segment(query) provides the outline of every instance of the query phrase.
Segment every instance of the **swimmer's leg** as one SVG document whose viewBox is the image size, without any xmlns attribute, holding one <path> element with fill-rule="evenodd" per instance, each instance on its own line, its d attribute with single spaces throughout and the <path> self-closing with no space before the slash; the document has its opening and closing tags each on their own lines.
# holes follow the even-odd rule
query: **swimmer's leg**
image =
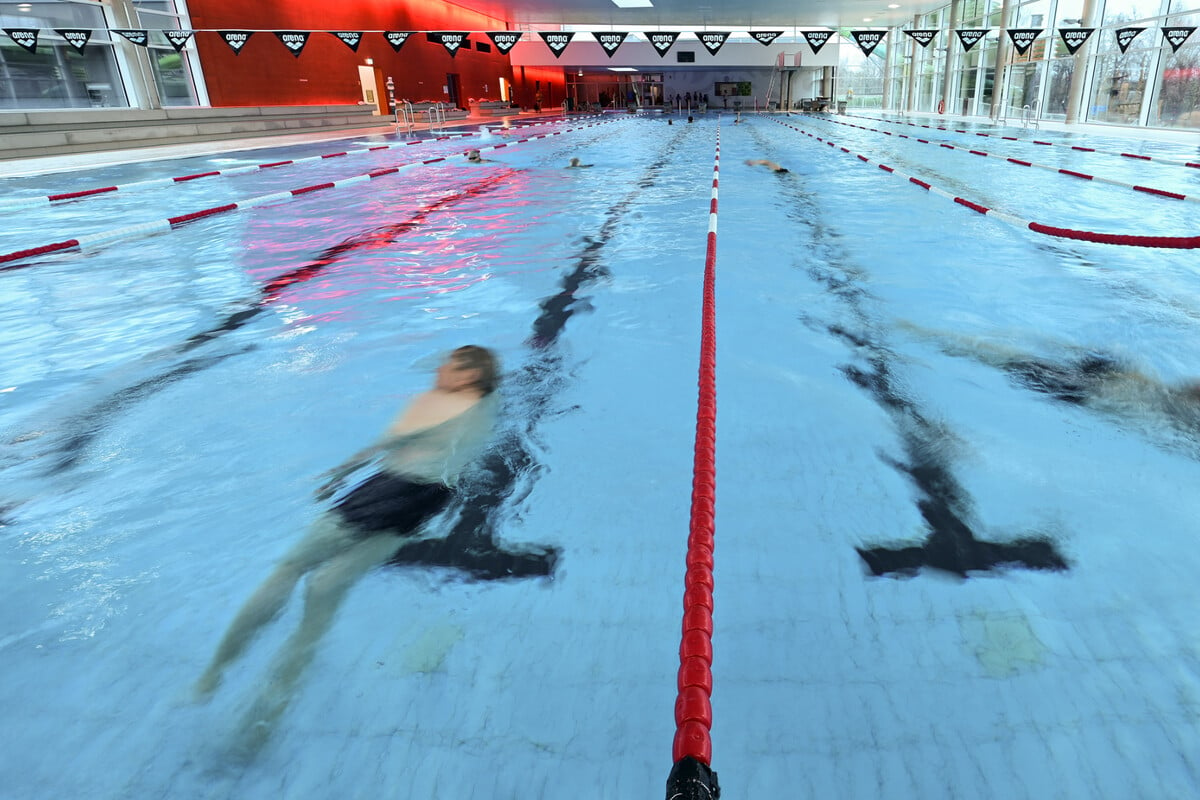
<svg viewBox="0 0 1200 800">
<path fill-rule="evenodd" d="M 211 663 L 197 682 L 195 692 L 197 699 L 203 699 L 214 691 L 219 684 L 225 667 L 245 650 L 258 631 L 278 615 L 300 578 L 305 574 L 350 546 L 349 532 L 339 524 L 335 516 L 327 514 L 317 520 L 304 539 L 284 557 L 270 577 L 263 583 L 238 613 L 218 647 Z"/>
<path fill-rule="evenodd" d="M 243 751 L 255 751 L 267 740 L 274 724 L 286 708 L 302 674 L 315 655 L 317 644 L 331 626 L 337 611 L 350 588 L 369 570 L 385 562 L 399 546 L 395 537 L 388 534 L 379 534 L 360 540 L 313 572 L 307 581 L 304 614 L 299 627 L 286 643 L 277 658 L 269 683 L 243 719 L 241 741 Z"/>
</svg>

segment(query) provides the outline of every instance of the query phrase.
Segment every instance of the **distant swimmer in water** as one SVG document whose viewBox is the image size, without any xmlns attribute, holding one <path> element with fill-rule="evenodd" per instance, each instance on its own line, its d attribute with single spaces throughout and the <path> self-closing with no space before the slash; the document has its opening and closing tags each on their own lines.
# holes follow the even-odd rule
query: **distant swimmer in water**
<svg viewBox="0 0 1200 800">
<path fill-rule="evenodd" d="M 789 171 L 777 163 L 766 159 L 762 159 L 752 160 L 748 159 L 744 163 L 749 166 L 764 166 L 776 173 L 786 173 Z"/>
<path fill-rule="evenodd" d="M 1200 381 L 1190 380 L 1172 384 L 1157 379 L 1125 360 L 1101 352 L 1077 349 L 1067 358 L 1060 360 L 1041 358 L 1007 345 L 952 333 L 928 329 L 906 322 L 900 322 L 898 328 L 930 342 L 948 355 L 969 358 L 1001 369 L 1021 386 L 1050 396 L 1058 400 L 1124 418 L 1158 417 L 1194 437 L 1200 436 Z"/>
<path fill-rule="evenodd" d="M 498 365 L 492 353 L 483 347 L 467 346 L 455 349 L 438 369 L 433 388 L 415 397 L 377 442 L 327 474 L 328 482 L 318 491 L 318 499 L 330 498 L 348 476 L 367 467 L 374 470 L 324 512 L 239 611 L 195 687 L 197 699 L 204 699 L 218 687 L 226 667 L 243 653 L 257 633 L 279 615 L 299 581 L 308 573 L 303 616 L 295 632 L 279 651 L 270 680 L 246 716 L 242 729 L 242 747 L 251 752 L 265 742 L 276 719 L 283 713 L 297 684 L 348 591 L 368 571 L 388 561 L 409 540 L 416 538 L 426 523 L 449 507 L 459 475 L 483 452 L 492 435 L 496 414 Z"/>
<path fill-rule="evenodd" d="M 485 159 L 481 157 L 480 149 L 473 149 L 467 152 L 466 161 L 473 163 L 485 163 L 491 161 L 490 159 Z"/>
<path fill-rule="evenodd" d="M 569 165 L 568 163 L 568 168 L 589 168 L 593 166 L 593 164 L 583 164 L 578 157 L 571 157 Z"/>
</svg>

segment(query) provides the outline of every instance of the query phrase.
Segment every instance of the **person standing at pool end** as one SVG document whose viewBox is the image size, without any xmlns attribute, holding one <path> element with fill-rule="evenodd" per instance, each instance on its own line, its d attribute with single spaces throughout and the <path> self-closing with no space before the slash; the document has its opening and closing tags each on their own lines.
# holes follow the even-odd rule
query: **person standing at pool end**
<svg viewBox="0 0 1200 800">
<path fill-rule="evenodd" d="M 283 712 L 302 673 L 315 654 L 316 645 L 329 628 L 346 593 L 367 571 L 387 561 L 432 518 L 448 508 L 459 476 L 484 450 L 495 426 L 498 364 L 494 354 L 484 347 L 468 346 L 455 349 L 438 369 L 433 388 L 415 397 L 376 443 L 325 475 L 329 479 L 317 492 L 318 499 L 328 499 L 349 475 L 374 464 L 376 469 L 319 518 L 238 613 L 218 647 L 212 661 L 195 686 L 197 700 L 206 699 L 218 686 L 228 665 L 243 653 L 256 634 L 280 613 L 298 582 L 309 572 L 302 621 L 278 654 L 269 683 L 248 713 L 243 726 L 244 744 L 252 751 L 265 741 L 275 720 Z"/>
<path fill-rule="evenodd" d="M 745 164 L 749 166 L 764 166 L 776 173 L 788 173 L 788 170 L 777 163 L 766 159 L 760 159 L 754 160 L 746 159 Z"/>
</svg>

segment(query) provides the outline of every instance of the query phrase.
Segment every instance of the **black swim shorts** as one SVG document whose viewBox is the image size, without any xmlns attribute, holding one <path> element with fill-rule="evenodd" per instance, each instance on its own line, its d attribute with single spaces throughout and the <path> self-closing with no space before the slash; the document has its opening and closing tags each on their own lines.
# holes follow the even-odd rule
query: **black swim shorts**
<svg viewBox="0 0 1200 800">
<path fill-rule="evenodd" d="M 429 519 L 446 508 L 452 497 L 451 489 L 441 484 L 418 483 L 394 474 L 381 472 L 365 480 L 334 506 L 346 523 L 366 533 L 391 533 L 397 535 L 408 535 Z"/>
</svg>

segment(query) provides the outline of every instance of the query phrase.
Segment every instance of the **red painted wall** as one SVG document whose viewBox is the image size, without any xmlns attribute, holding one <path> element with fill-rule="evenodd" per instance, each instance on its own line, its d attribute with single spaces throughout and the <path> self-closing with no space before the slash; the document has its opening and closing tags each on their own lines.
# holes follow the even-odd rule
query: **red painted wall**
<svg viewBox="0 0 1200 800">
<path fill-rule="evenodd" d="M 188 0 L 188 9 L 194 29 L 257 30 L 238 54 L 214 33 L 200 31 L 194 36 L 212 106 L 253 106 L 354 104 L 362 99 L 357 67 L 371 57 L 384 76 L 393 76 L 397 99 L 447 101 L 443 90 L 448 74 L 459 74 L 462 106 L 469 98 L 499 100 L 501 76 L 514 83 L 514 99 L 531 108 L 537 81 L 541 82 L 544 108 L 556 105 L 564 98 L 565 82 L 562 68 L 525 68 L 527 85 L 522 85 L 519 67 L 515 78 L 507 56 L 474 50 L 475 40 L 492 45 L 485 33 L 472 34 L 470 50 L 464 45 L 453 58 L 441 45 L 427 41 L 424 31 L 490 31 L 507 29 L 505 20 L 436 0 L 245 0 L 237 4 L 224 0 Z M 379 33 L 365 33 L 356 53 L 328 32 L 332 30 L 348 31 L 383 30 L 416 31 L 396 54 Z M 314 31 L 299 58 L 293 55 L 271 31 L 279 30 Z"/>
</svg>

